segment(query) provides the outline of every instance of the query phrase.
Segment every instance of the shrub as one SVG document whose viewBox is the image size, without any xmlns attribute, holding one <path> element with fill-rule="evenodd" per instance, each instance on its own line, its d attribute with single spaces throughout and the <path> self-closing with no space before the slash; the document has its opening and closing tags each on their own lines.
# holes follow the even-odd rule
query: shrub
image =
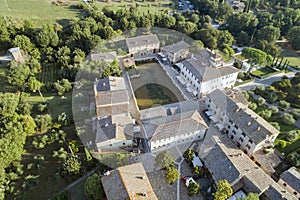
<svg viewBox="0 0 300 200">
<path fill-rule="evenodd" d="M 300 119 L 300 109 L 293 109 L 291 112 L 293 116 L 297 119 Z"/>
<path fill-rule="evenodd" d="M 267 97 L 267 101 L 272 104 L 273 103 L 275 103 L 278 99 L 278 97 L 275 93 L 271 92 L 270 92 Z"/>
<path fill-rule="evenodd" d="M 260 111 L 258 114 L 265 119 L 269 119 L 272 115 L 272 111 L 268 109 L 263 109 L 265 110 Z"/>
<path fill-rule="evenodd" d="M 298 137 L 298 131 L 294 130 L 290 131 L 289 132 L 285 134 L 285 139 L 290 142 L 291 142 L 297 139 Z"/>
<path fill-rule="evenodd" d="M 257 104 L 253 102 L 250 102 L 248 106 L 248 108 L 252 110 L 256 110 L 257 108 Z"/>
<path fill-rule="evenodd" d="M 247 92 L 243 92 L 243 94 L 246 100 L 249 100 L 249 93 Z"/>
<path fill-rule="evenodd" d="M 286 141 L 282 140 L 277 140 L 275 143 L 276 146 L 282 149 L 286 147 Z"/>
<path fill-rule="evenodd" d="M 275 122 L 270 122 L 271 125 L 275 128 L 280 131 L 280 127 L 279 123 Z"/>
<path fill-rule="evenodd" d="M 261 106 L 265 105 L 266 101 L 264 98 L 260 97 L 257 102 L 259 106 Z"/>
<path fill-rule="evenodd" d="M 278 107 L 274 106 L 272 106 L 269 108 L 273 115 L 274 114 L 275 114 L 279 112 L 279 111 Z"/>
<path fill-rule="evenodd" d="M 46 103 L 41 103 L 39 104 L 38 105 L 38 110 L 41 112 L 47 111 L 46 110 L 48 106 Z"/>
<path fill-rule="evenodd" d="M 188 195 L 190 196 L 198 194 L 200 187 L 198 183 L 194 182 L 190 182 L 189 186 L 188 187 Z"/>
<path fill-rule="evenodd" d="M 282 117 L 282 122 L 287 125 L 291 125 L 295 123 L 296 120 L 295 120 L 291 114 L 285 113 L 284 113 Z"/>
<path fill-rule="evenodd" d="M 279 105 L 283 110 L 284 108 L 284 110 L 289 108 L 290 107 L 290 103 L 286 102 L 288 101 L 282 100 L 280 102 L 279 100 Z"/>
<path fill-rule="evenodd" d="M 191 162 L 192 161 L 194 156 L 194 152 L 193 149 L 188 149 L 184 152 L 183 156 L 187 162 Z"/>
</svg>

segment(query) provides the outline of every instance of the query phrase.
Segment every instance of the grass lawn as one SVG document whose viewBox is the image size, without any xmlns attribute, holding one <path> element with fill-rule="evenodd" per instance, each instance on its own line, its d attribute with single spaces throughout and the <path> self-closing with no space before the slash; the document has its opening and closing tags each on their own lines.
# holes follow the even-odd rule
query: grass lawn
<svg viewBox="0 0 300 200">
<path fill-rule="evenodd" d="M 264 67 L 264 68 L 259 69 L 252 72 L 250 73 L 256 76 L 261 76 L 274 72 L 268 68 Z"/>
<path fill-rule="evenodd" d="M 300 51 L 298 51 L 298 52 L 294 50 L 286 43 L 278 43 L 279 48 L 280 46 L 281 52 L 280 56 L 283 57 L 287 58 L 290 62 L 290 65 L 295 66 L 296 66 L 300 67 Z"/>
<path fill-rule="evenodd" d="M 62 97 L 57 95 L 54 93 L 49 93 L 43 94 L 44 100 L 44 102 L 47 102 L 49 106 L 48 107 L 49 112 L 54 120 L 55 119 L 56 119 L 60 113 L 64 112 L 68 115 L 66 116 L 71 116 L 72 114 L 72 92 L 71 92 L 64 94 L 64 99 L 62 99 Z M 36 93 L 26 99 L 26 101 L 33 104 L 33 105 L 37 105 L 42 102 L 43 102 L 42 98 Z"/>
<path fill-rule="evenodd" d="M 52 0 L 0 0 L 0 16 L 5 16 L 20 19 L 29 19 L 35 21 L 39 25 L 46 23 L 62 22 L 62 23 L 66 20 L 73 19 L 80 15 L 79 10 L 72 8 L 72 5 L 76 4 L 80 2 L 79 0 L 70 0 L 67 2 L 71 3 L 67 6 L 57 6 L 52 4 Z"/>
<path fill-rule="evenodd" d="M 164 10 L 165 9 L 169 9 L 170 0 L 154 1 L 156 2 L 148 0 L 143 1 L 139 0 L 131 2 L 133 1 L 129 0 L 122 0 L 122 2 L 121 2 L 118 0 L 114 0 L 109 2 L 99 1 L 95 1 L 97 6 L 101 9 L 106 6 L 107 6 L 115 10 L 127 8 L 128 9 L 132 6 L 136 7 L 136 5 L 138 5 L 137 9 L 139 13 L 145 13 L 149 12 L 153 13 Z"/>
<path fill-rule="evenodd" d="M 300 149 L 300 137 L 299 139 L 289 144 L 283 149 L 282 150 L 283 154 L 284 152 L 286 156 L 287 155 L 292 152 L 298 149 L 299 147 Z"/>
<path fill-rule="evenodd" d="M 72 199 L 85 200 L 87 199 L 84 192 L 85 190 L 85 183 L 87 179 L 87 178 L 80 181 L 80 182 L 68 190 L 69 194 L 69 198 Z"/>
</svg>

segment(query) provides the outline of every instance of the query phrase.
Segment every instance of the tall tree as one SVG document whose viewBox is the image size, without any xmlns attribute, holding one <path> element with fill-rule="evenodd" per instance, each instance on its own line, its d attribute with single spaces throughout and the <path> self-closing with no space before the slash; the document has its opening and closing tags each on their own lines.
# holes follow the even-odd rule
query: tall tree
<svg viewBox="0 0 300 200">
<path fill-rule="evenodd" d="M 105 197 L 104 192 L 101 181 L 101 177 L 97 174 L 96 173 L 91 176 L 87 178 L 85 185 L 85 195 L 88 199 L 93 200 L 99 199 L 99 200 L 104 198 Z"/>
<path fill-rule="evenodd" d="M 156 156 L 155 161 L 155 167 L 158 168 L 163 169 L 169 166 L 174 164 L 175 160 L 175 158 L 171 155 L 169 151 L 163 151 L 161 152 Z"/>
<path fill-rule="evenodd" d="M 289 41 L 289 43 L 293 49 L 298 50 L 300 50 L 300 26 L 295 26 L 293 27 L 289 30 L 289 31 L 287 35 L 287 37 Z"/>
<path fill-rule="evenodd" d="M 233 191 L 230 185 L 227 180 L 219 180 L 217 183 L 217 191 L 218 192 L 214 193 L 215 200 L 225 200 L 231 196 L 232 196 L 233 192 Z"/>
<path fill-rule="evenodd" d="M 176 181 L 180 176 L 180 174 L 178 170 L 173 166 L 168 166 L 167 168 L 166 166 L 166 171 L 164 175 L 167 183 L 170 184 Z"/>
</svg>

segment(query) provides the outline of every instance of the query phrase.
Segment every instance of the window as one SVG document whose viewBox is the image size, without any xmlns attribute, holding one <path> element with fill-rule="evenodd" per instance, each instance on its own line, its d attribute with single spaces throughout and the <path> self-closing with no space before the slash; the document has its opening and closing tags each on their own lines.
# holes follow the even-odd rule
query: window
<svg viewBox="0 0 300 200">
<path fill-rule="evenodd" d="M 297 192 L 295 191 L 292 193 L 295 195 L 297 195 Z"/>
<path fill-rule="evenodd" d="M 228 129 L 232 128 L 230 127 L 232 126 L 228 125 Z"/>
<path fill-rule="evenodd" d="M 253 142 L 251 138 L 249 141 L 249 143 L 251 143 L 252 145 Z"/>
<path fill-rule="evenodd" d="M 125 145 L 125 143 L 122 144 Z"/>
<path fill-rule="evenodd" d="M 238 129 L 237 125 L 233 126 L 236 128 L 234 129 Z"/>
<path fill-rule="evenodd" d="M 235 134 L 236 134 L 236 131 L 233 130 L 232 133 Z"/>
<path fill-rule="evenodd" d="M 238 139 L 242 142 L 243 142 L 243 138 L 241 137 Z"/>
<path fill-rule="evenodd" d="M 112 144 L 109 144 L 109 146 L 112 146 Z"/>
<path fill-rule="evenodd" d="M 242 135 L 244 138 L 246 136 L 244 132 L 243 131 Z"/>
<path fill-rule="evenodd" d="M 288 185 L 286 183 L 282 183 L 284 184 L 282 185 L 286 187 Z"/>
</svg>

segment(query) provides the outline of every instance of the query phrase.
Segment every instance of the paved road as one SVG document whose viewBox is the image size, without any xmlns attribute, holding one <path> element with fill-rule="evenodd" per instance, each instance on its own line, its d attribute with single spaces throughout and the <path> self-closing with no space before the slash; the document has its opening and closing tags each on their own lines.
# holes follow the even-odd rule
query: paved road
<svg viewBox="0 0 300 200">
<path fill-rule="evenodd" d="M 283 74 L 285 73 L 275 75 L 271 77 L 268 77 L 264 79 L 256 79 L 252 82 L 248 83 L 235 87 L 235 88 L 243 91 L 245 90 L 249 90 L 253 89 L 258 86 L 260 85 L 264 86 L 268 86 L 272 84 L 273 82 L 281 80 L 281 79 L 284 75 L 290 78 L 294 77 L 295 73 L 293 72 L 289 72 L 291 73 Z"/>
</svg>

